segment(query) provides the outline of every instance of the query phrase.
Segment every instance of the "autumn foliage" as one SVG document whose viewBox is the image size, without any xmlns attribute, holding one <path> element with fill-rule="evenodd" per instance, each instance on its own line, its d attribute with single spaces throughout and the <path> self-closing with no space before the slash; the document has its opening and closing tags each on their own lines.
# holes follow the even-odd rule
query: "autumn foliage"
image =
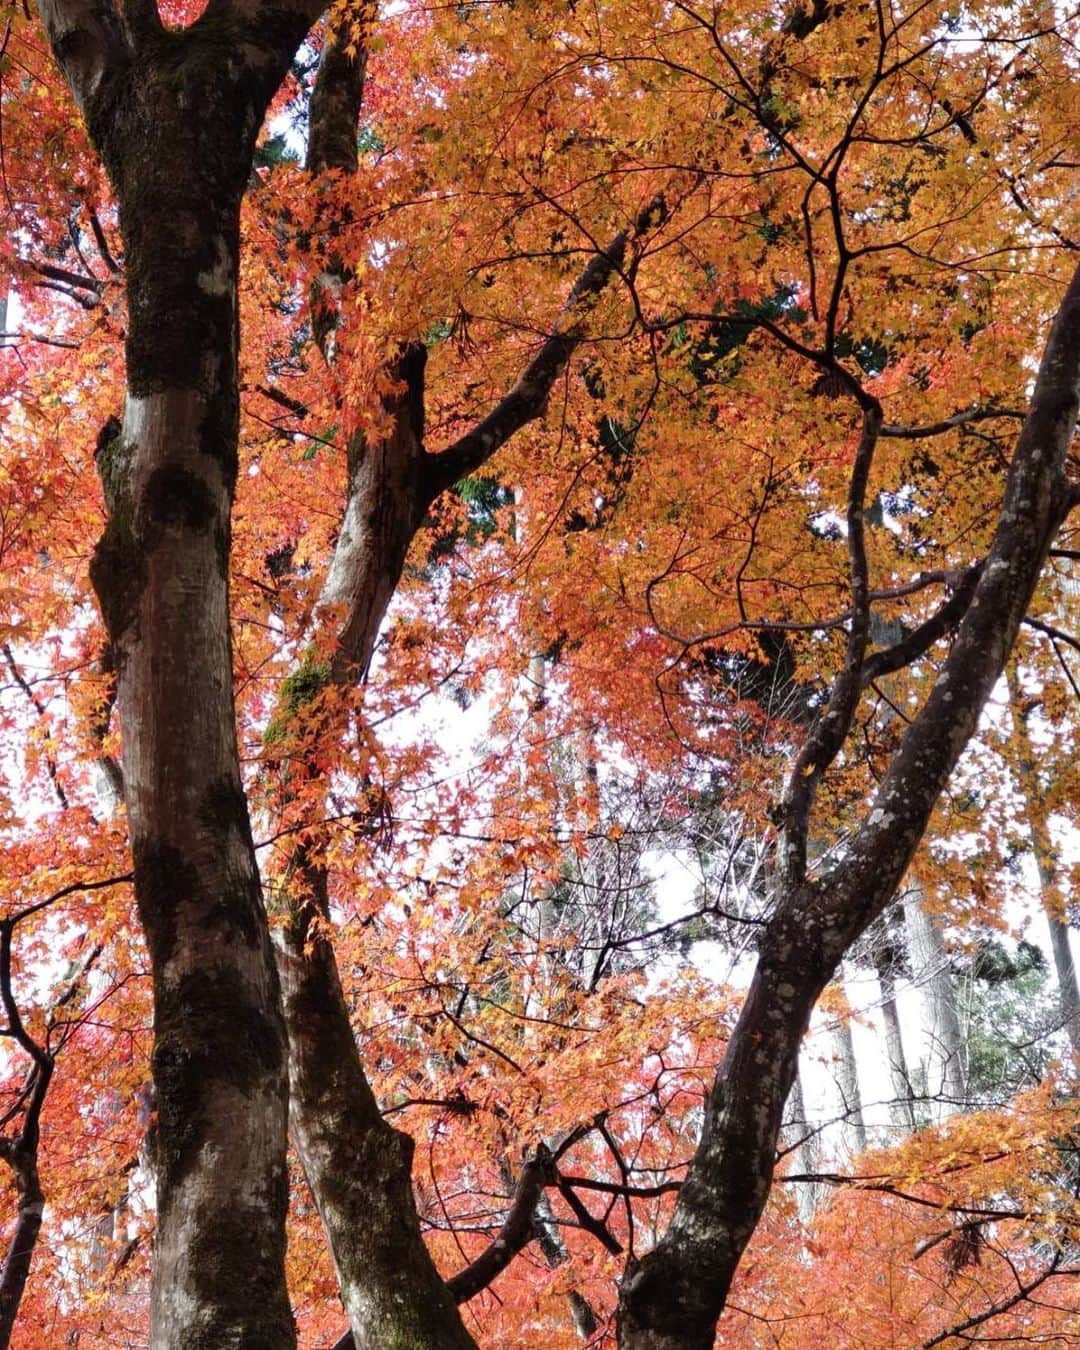
<svg viewBox="0 0 1080 1350">
<path fill-rule="evenodd" d="M 1080 233 L 1080 110 L 1075 17 L 1048 4 L 542 2 L 334 8 L 299 50 L 261 133 L 241 215 L 241 447 L 229 558 L 234 692 L 241 763 L 271 928 L 286 926 L 303 864 L 325 875 L 330 906 L 308 938 L 331 938 L 364 1067 L 385 1117 L 416 1140 L 413 1181 L 424 1234 L 441 1275 L 454 1276 L 495 1238 L 529 1160 L 544 1170 L 537 1236 L 463 1314 L 484 1346 L 612 1344 L 619 1278 L 666 1231 L 767 911 L 786 775 L 845 662 L 853 611 L 848 505 L 868 400 L 883 414 L 862 513 L 871 615 L 866 675 L 842 750 L 820 772 L 808 850 L 814 866 L 839 858 L 937 675 L 994 536 L 1008 466 L 1047 332 L 1073 272 Z M 107 514 L 96 464 L 124 404 L 125 260 L 114 197 L 34 13 L 15 2 L 3 11 L 0 285 L 9 295 L 0 365 L 0 935 L 10 942 L 0 1114 L 8 1138 L 23 1138 L 35 1075 L 51 1065 L 36 1156 L 47 1207 L 12 1345 L 143 1346 L 153 1230 L 152 981 L 132 893 L 113 664 L 88 571 Z M 827 1131 L 819 1176 L 802 1180 L 798 1137 L 785 1134 L 775 1188 L 732 1287 L 717 1343 L 737 1347 L 960 1345 L 962 1335 L 1032 1344 L 1080 1337 L 1077 1106 L 1065 1019 L 1039 1033 L 1045 1056 L 1018 1094 L 987 1092 L 944 1120 L 927 1107 L 915 1132 L 879 1128 L 863 1156 L 846 1157 Z M 1076 809 L 1075 549 L 1066 522 L 1043 574 L 1004 685 L 935 810 L 914 870 L 958 967 L 991 938 L 1016 943 L 1038 903 L 1017 859 L 1038 854 L 1056 918 L 1076 918 L 1067 841 Z M 422 517 L 367 668 L 333 679 L 344 612 L 324 597 L 352 472 L 390 428 L 405 387 L 400 355 L 423 348 L 423 444 L 458 467 Z M 356 170 L 311 172 L 303 156 L 312 89 L 326 43 L 367 57 Z M 294 1161 L 287 1270 L 301 1346 L 331 1345 L 345 1328 L 323 1230 Z M 539 406 L 489 459 L 467 441 L 555 334 L 566 356 Z M 192 23 L 200 5 L 160 5 L 167 25 Z M 612 263 L 601 286 L 580 285 L 596 258 Z M 796 1197 L 812 1180 L 823 1192 L 812 1216 Z"/>
</svg>

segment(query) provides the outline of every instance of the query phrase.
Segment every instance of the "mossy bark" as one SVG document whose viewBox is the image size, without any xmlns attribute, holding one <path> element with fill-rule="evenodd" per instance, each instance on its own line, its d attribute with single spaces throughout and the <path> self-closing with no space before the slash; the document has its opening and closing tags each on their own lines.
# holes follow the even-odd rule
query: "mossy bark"
<svg viewBox="0 0 1080 1350">
<path fill-rule="evenodd" d="M 435 1269 L 420 1233 L 411 1182 L 413 1140 L 385 1123 L 362 1069 L 330 942 L 297 919 L 278 953 L 289 1036 L 290 1131 L 329 1238 L 343 1300 L 357 1350 L 466 1350 L 474 1344 L 461 1322 L 456 1302 Z M 321 900 L 325 881 L 319 869 L 306 870 L 304 892 Z"/>
<path fill-rule="evenodd" d="M 290 1133 L 328 1236 L 355 1347 L 365 1350 L 461 1350 L 472 1345 L 453 1296 L 437 1272 L 422 1238 L 411 1185 L 412 1140 L 386 1124 L 365 1076 L 327 930 L 330 920 L 325 869 L 301 846 L 291 859 L 277 948 L 289 1045 Z M 366 670 L 381 623 L 401 574 L 408 548 L 430 502 L 432 493 L 424 478 L 423 421 L 424 348 L 405 345 L 389 371 L 395 389 L 384 400 L 388 431 L 378 439 L 355 434 L 348 443 L 346 508 L 318 610 L 335 624 L 336 645 L 329 664 L 302 664 L 284 684 L 268 738 L 286 737 L 300 710 L 328 685 L 349 686 Z M 353 56 L 334 41 L 325 47 L 311 104 L 308 167 L 314 175 L 328 169 L 346 173 L 356 170 L 356 123 L 363 91 L 364 55 Z M 330 362 L 338 316 L 328 301 L 348 280 L 341 264 L 333 259 L 315 282 L 316 339 Z M 295 776 L 282 786 L 286 797 L 300 786 Z"/>
<path fill-rule="evenodd" d="M 230 9 L 213 5 L 185 32 L 165 32 L 151 7 L 130 7 L 121 27 L 107 6 L 91 10 L 109 40 L 95 56 L 93 28 L 49 30 L 55 51 L 71 81 L 119 200 L 128 303 L 126 400 L 122 425 L 100 441 L 98 459 L 109 517 L 90 569 L 115 655 L 136 898 L 151 957 L 154 993 L 157 1212 L 150 1345 L 188 1350 L 292 1350 L 296 1337 L 285 1281 L 287 1067 L 280 997 L 236 748 L 228 585 L 230 517 L 238 456 L 238 276 L 240 204 L 262 115 L 310 19 L 269 6 L 255 36 Z"/>
</svg>

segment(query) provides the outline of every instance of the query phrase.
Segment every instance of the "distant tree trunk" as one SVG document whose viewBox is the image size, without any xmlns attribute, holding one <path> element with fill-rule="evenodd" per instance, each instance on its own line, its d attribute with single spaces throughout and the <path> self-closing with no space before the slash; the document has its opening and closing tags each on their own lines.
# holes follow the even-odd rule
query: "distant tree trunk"
<svg viewBox="0 0 1080 1350">
<path fill-rule="evenodd" d="M 538 1196 L 532 1220 L 532 1229 L 541 1252 L 549 1269 L 555 1269 L 569 1261 L 569 1254 L 558 1228 L 550 1203 L 545 1190 Z M 582 1340 L 589 1341 L 596 1333 L 600 1325 L 589 1303 L 577 1290 L 571 1289 L 567 1296 L 571 1315 L 576 1331 Z M 512 1190 L 515 1182 L 510 1164 L 505 1159 L 500 1168 L 504 1183 Z"/>
<path fill-rule="evenodd" d="M 885 1032 L 886 1050 L 894 1099 L 890 1104 L 890 1113 L 894 1126 L 906 1132 L 915 1130 L 914 1098 L 905 1052 L 896 996 L 896 964 L 897 952 L 895 942 L 883 941 L 874 946 L 873 958 L 881 995 L 880 1004 Z"/>
<path fill-rule="evenodd" d="M 165 31 L 154 4 L 129 3 L 121 20 L 110 5 L 79 0 L 41 0 L 42 21 L 116 191 L 125 250 L 127 392 L 122 424 L 114 420 L 101 432 L 97 456 L 109 517 L 90 569 L 116 660 L 136 898 L 150 954 L 153 979 L 157 1213 L 150 1338 L 152 1347 L 293 1347 L 296 1339 L 284 1276 L 286 1078 L 284 1026 L 236 747 L 228 589 L 231 508 L 238 462 L 238 312 L 239 210 L 263 113 L 319 7 L 281 0 L 270 24 L 260 7 L 212 0 L 204 16 L 185 31 Z"/>
<path fill-rule="evenodd" d="M 570 1257 L 556 1225 L 550 1204 L 545 1194 L 538 1203 L 534 1223 L 538 1244 L 548 1266 L 553 1269 L 565 1263 Z M 583 1341 L 590 1341 L 600 1327 L 596 1316 L 587 1299 L 577 1289 L 571 1289 L 567 1295 L 571 1316 L 576 1332 Z"/>
<path fill-rule="evenodd" d="M 920 886 L 912 883 L 904 909 L 913 980 L 921 995 L 927 1052 L 926 1066 L 927 1090 L 935 1117 L 941 1118 L 965 1109 L 968 1103 L 966 1042 L 959 1014 L 955 983 L 939 921 L 926 908 L 924 895 Z"/>
<path fill-rule="evenodd" d="M 812 1177 L 821 1171 L 822 1155 L 820 1135 L 808 1118 L 801 1075 L 797 1070 L 786 1106 L 784 1132 L 786 1145 L 797 1150 L 794 1170 Z M 822 1184 L 815 1181 L 801 1181 L 796 1184 L 796 1201 L 801 1219 L 807 1227 L 814 1219 L 822 1194 Z"/>
<path fill-rule="evenodd" d="M 24 1138 L 2 1152 L 13 1173 L 17 1203 L 16 1223 L 0 1272 L 0 1350 L 6 1350 L 15 1328 L 19 1308 L 29 1275 L 31 1263 L 41 1227 L 45 1204 L 37 1167 L 37 1138 L 35 1129 L 33 1138 L 28 1141 Z"/>
<path fill-rule="evenodd" d="M 1018 751 L 1014 764 L 1021 792 L 1040 884 L 1040 899 L 1048 927 L 1058 987 L 1061 1016 L 1073 1052 L 1080 1055 L 1080 993 L 1058 870 L 1057 853 L 1049 831 L 1043 787 L 1039 780 L 1037 752 L 1031 741 L 1028 719 L 1030 714 L 1014 666 L 1010 666 L 1008 676 L 1013 735 Z"/>
<path fill-rule="evenodd" d="M 861 1097 L 856 1056 L 849 1015 L 844 1013 L 837 1023 L 834 1033 L 834 1039 L 837 1055 L 837 1083 L 844 1115 L 843 1128 L 849 1154 L 854 1158 L 865 1152 L 867 1147 L 867 1135 Z M 843 987 L 842 968 L 839 986 Z"/>
</svg>

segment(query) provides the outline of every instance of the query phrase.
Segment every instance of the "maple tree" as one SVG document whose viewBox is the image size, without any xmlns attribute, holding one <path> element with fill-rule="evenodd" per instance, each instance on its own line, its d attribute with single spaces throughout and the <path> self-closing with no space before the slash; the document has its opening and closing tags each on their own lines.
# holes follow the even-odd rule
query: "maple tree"
<svg viewBox="0 0 1080 1350">
<path fill-rule="evenodd" d="M 915 855 L 928 904 L 959 883 L 946 785 L 1011 659 L 1016 714 L 1001 776 L 1021 778 L 1049 913 L 1066 918 L 1048 818 L 1069 808 L 1067 767 L 1046 795 L 1033 777 L 1028 698 L 1067 762 L 1074 691 L 1046 666 L 1067 635 L 1071 442 L 1080 390 L 1075 21 L 1040 5 L 576 5 L 332 8 L 317 0 L 210 0 L 210 4 L 45 0 L 7 9 L 3 57 L 4 268 L 22 313 L 6 337 L 1 551 L 13 762 L 2 807 L 9 866 L 0 925 L 0 995 L 15 1048 L 6 1121 L 21 1210 L 0 1289 L 0 1325 L 42 1345 L 68 1324 L 94 1344 L 145 1342 L 147 1233 L 153 1227 L 151 1344 L 281 1346 L 339 1334 L 338 1292 L 356 1345 L 519 1343 L 582 1330 L 634 1347 L 709 1346 L 732 1289 L 731 1343 L 762 1344 L 773 1316 L 814 1344 L 841 1273 L 876 1326 L 927 1346 L 995 1317 L 1070 1328 L 1027 1296 L 1073 1271 L 1075 1106 L 1053 1079 L 1002 1118 L 976 1114 L 877 1154 L 806 1239 L 803 1288 L 775 1293 L 784 1252 L 805 1241 L 784 1196 L 769 1202 L 782 1119 L 811 1012 L 851 947 L 889 907 Z M 743 909 L 709 885 L 691 912 L 668 917 L 642 856 L 698 829 L 711 809 Z M 671 960 L 673 943 L 751 930 L 756 970 L 746 995 Z M 446 690 L 486 725 L 468 769 L 431 708 Z M 72 1257 L 38 1252 L 43 1187 Z M 839 1272 L 840 1234 L 856 1221 L 867 1240 Z M 907 1272 L 893 1302 L 873 1288 L 881 1266 Z M 289 1175 L 285 1120 L 307 1189 Z M 496 1276 L 503 1303 L 471 1310 Z M 153 1207 L 132 1179 L 153 1171 Z M 544 1270 L 521 1253 L 535 1235 Z"/>
</svg>

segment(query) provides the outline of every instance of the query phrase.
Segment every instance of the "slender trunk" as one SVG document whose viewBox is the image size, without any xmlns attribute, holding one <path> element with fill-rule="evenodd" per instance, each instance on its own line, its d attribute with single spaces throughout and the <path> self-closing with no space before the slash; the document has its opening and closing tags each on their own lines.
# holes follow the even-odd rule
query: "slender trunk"
<svg viewBox="0 0 1080 1350">
<path fill-rule="evenodd" d="M 29 1147 L 23 1139 L 5 1153 L 5 1159 L 13 1169 L 17 1199 L 17 1214 L 15 1228 L 0 1273 L 0 1350 L 6 1350 L 15 1327 L 19 1308 L 29 1275 L 32 1258 L 38 1240 L 45 1203 L 37 1168 L 37 1145 L 36 1136 Z"/>
<path fill-rule="evenodd" d="M 1047 922 L 1059 993 L 1061 1016 L 1073 1052 L 1080 1055 L 1080 992 L 1058 872 L 1058 859 L 1049 828 L 1037 766 L 1037 752 L 1031 740 L 1023 694 L 1013 665 L 1008 674 L 1013 734 L 1018 750 L 1014 765 L 1023 798 L 1023 806 L 1038 871 L 1041 903 Z"/>
<path fill-rule="evenodd" d="M 821 1147 L 820 1136 L 808 1119 L 801 1076 L 797 1069 L 786 1107 L 784 1132 L 790 1148 L 797 1148 L 798 1161 L 795 1170 L 811 1177 L 821 1170 Z M 813 1221 L 821 1198 L 821 1185 L 815 1181 L 797 1182 L 796 1202 L 803 1224 L 807 1226 Z"/>
<path fill-rule="evenodd" d="M 628 1268 L 619 1294 L 619 1341 L 624 1350 L 710 1350 L 732 1278 L 769 1195 L 783 1105 L 795 1077 L 799 1046 L 817 999 L 848 949 L 891 901 L 922 838 L 933 809 L 1003 670 L 1053 539 L 1075 500 L 1064 470 L 1080 402 L 1080 269 L 1076 270 L 1054 321 L 1007 479 L 1002 509 L 987 560 L 965 606 L 948 656 L 922 709 L 909 724 L 862 822 L 848 840 L 841 858 L 820 879 L 806 876 L 806 849 L 817 782 L 839 753 L 856 711 L 859 691 L 871 671 L 882 667 L 866 656 L 868 600 L 861 536 L 865 487 L 879 407 L 862 395 L 863 426 L 848 501 L 853 607 L 845 664 L 833 685 L 827 709 L 811 730 L 793 766 L 781 807 L 780 882 L 774 915 L 763 928 L 757 969 L 707 1100 L 701 1139 L 687 1172 L 669 1229 L 651 1252 Z"/>
<path fill-rule="evenodd" d="M 907 1133 L 915 1130 L 914 1096 L 908 1071 L 896 996 L 895 966 L 896 952 L 890 943 L 882 943 L 875 946 L 873 957 L 881 994 L 881 1009 L 885 1031 L 886 1050 L 894 1100 L 890 1104 L 890 1114 L 895 1127 Z"/>
<path fill-rule="evenodd" d="M 844 1132 L 849 1154 L 854 1158 L 865 1152 L 867 1147 L 867 1135 L 862 1105 L 857 1064 L 849 1014 L 844 1014 L 838 1022 L 834 1035 L 837 1057 L 837 1084 L 841 1098 Z"/>
<path fill-rule="evenodd" d="M 551 1206 L 546 1194 L 541 1196 L 536 1208 L 534 1226 L 538 1245 L 549 1269 L 554 1269 L 569 1260 L 569 1254 L 557 1227 Z M 597 1333 L 599 1326 L 596 1316 L 587 1299 L 577 1289 L 571 1289 L 567 1295 L 571 1317 L 578 1335 L 584 1341 L 589 1341 Z"/>
<path fill-rule="evenodd" d="M 927 1094 L 935 1103 L 935 1114 L 939 1119 L 965 1109 L 968 1103 L 966 1063 L 966 1043 L 959 1013 L 955 985 L 940 925 L 935 917 L 927 911 L 921 887 L 913 884 L 904 912 L 914 981 L 922 996 L 924 1029 L 927 1045 Z"/>
<path fill-rule="evenodd" d="M 629 1266 L 621 1288 L 619 1342 L 636 1350 L 712 1350 L 717 1320 L 744 1249 L 757 1224 L 771 1187 L 776 1145 L 785 1106 L 796 1077 L 799 1048 L 814 1005 L 832 974 L 802 935 L 788 934 L 782 917 L 771 921 L 749 992 L 708 1098 L 702 1134 L 670 1225 L 662 1240 L 644 1260 Z"/>
</svg>

